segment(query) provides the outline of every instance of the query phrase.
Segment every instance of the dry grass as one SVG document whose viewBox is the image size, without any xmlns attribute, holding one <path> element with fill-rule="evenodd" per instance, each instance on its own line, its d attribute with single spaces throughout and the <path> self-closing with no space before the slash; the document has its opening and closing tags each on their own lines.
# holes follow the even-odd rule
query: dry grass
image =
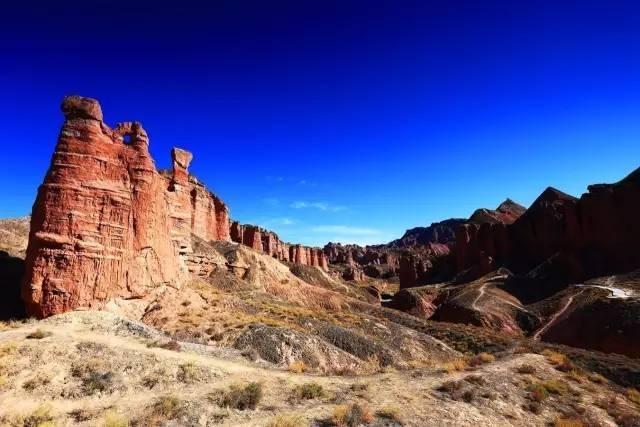
<svg viewBox="0 0 640 427">
<path fill-rule="evenodd" d="M 240 410 L 255 409 L 263 396 L 263 388 L 261 383 L 252 382 L 244 386 L 232 385 L 228 390 L 218 393 L 217 399 L 218 405 L 222 407 Z"/>
<path fill-rule="evenodd" d="M 295 414 L 288 415 L 278 415 L 271 420 L 265 427 L 306 427 L 309 425 L 307 421 L 303 416 Z"/>
<path fill-rule="evenodd" d="M 339 427 L 355 427 L 372 422 L 374 418 L 370 410 L 366 404 L 360 403 L 353 403 L 349 405 L 341 405 L 334 408 L 332 416 L 332 420 L 335 425 Z"/>
<path fill-rule="evenodd" d="M 377 355 L 371 355 L 366 359 L 358 365 L 357 373 L 361 375 L 372 375 L 381 372 L 384 368 L 380 360 Z"/>
<path fill-rule="evenodd" d="M 473 357 L 468 361 L 468 365 L 474 367 L 489 363 L 491 363 L 495 361 L 495 356 L 489 353 L 483 352 L 481 352 Z"/>
<path fill-rule="evenodd" d="M 533 366 L 528 364 L 524 364 L 520 366 L 515 370 L 520 374 L 535 374 L 536 370 L 537 369 Z"/>
<path fill-rule="evenodd" d="M 103 427 L 128 427 L 129 423 L 128 419 L 116 413 L 116 412 L 112 410 L 104 413 Z"/>
<path fill-rule="evenodd" d="M 6 425 L 18 427 L 55 427 L 54 418 L 51 413 L 52 411 L 50 404 L 43 404 L 30 413 L 26 414 L 20 414 L 13 417 Z"/>
<path fill-rule="evenodd" d="M 304 361 L 295 361 L 291 363 L 290 363 L 288 367 L 289 372 L 300 374 L 305 372 L 309 369 L 308 368 Z"/>
<path fill-rule="evenodd" d="M 570 418 L 558 417 L 554 422 L 554 427 L 583 427 L 584 423 L 580 420 L 576 418 Z"/>
<path fill-rule="evenodd" d="M 402 423 L 402 418 L 400 415 L 400 409 L 396 407 L 388 406 L 378 409 L 375 414 L 375 415 L 380 418 L 396 422 L 397 423 Z"/>
<path fill-rule="evenodd" d="M 551 364 L 558 370 L 565 372 L 569 372 L 575 368 L 572 362 L 567 356 L 563 354 L 549 349 L 545 349 L 542 353 L 547 359 L 547 361 Z"/>
<path fill-rule="evenodd" d="M 626 390 L 626 395 L 627 399 L 634 403 L 638 405 L 640 405 L 640 393 L 637 389 L 633 388 L 630 388 Z"/>
<path fill-rule="evenodd" d="M 588 376 L 589 381 L 594 382 L 592 383 L 604 384 L 608 382 L 608 381 L 605 377 L 600 374 L 596 373 L 590 373 Z"/>
<path fill-rule="evenodd" d="M 178 380 L 184 383 L 191 384 L 197 382 L 200 378 L 200 376 L 197 367 L 193 363 L 189 362 L 181 365 L 179 367 L 177 375 Z"/>
<path fill-rule="evenodd" d="M 468 366 L 466 360 L 462 358 L 460 358 L 443 364 L 441 368 L 444 372 L 451 373 L 458 371 L 464 371 L 467 367 Z"/>
</svg>

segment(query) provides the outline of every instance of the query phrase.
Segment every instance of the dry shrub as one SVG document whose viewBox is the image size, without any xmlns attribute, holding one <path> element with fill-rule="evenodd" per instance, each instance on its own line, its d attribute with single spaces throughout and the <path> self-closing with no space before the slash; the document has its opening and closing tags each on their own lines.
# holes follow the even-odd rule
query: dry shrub
<svg viewBox="0 0 640 427">
<path fill-rule="evenodd" d="M 441 366 L 443 371 L 448 373 L 452 373 L 456 371 L 464 371 L 467 367 L 467 363 L 465 359 L 460 358 L 449 362 L 445 363 Z"/>
<path fill-rule="evenodd" d="M 308 423 L 304 417 L 300 415 L 294 414 L 288 415 L 278 415 L 269 422 L 266 427 L 307 427 Z"/>
<path fill-rule="evenodd" d="M 54 418 L 51 414 L 51 406 L 48 404 L 43 404 L 37 408 L 32 412 L 28 414 L 16 416 L 13 421 L 10 425 L 13 425 L 23 427 L 55 427 Z"/>
<path fill-rule="evenodd" d="M 288 368 L 289 372 L 300 374 L 305 372 L 309 369 L 308 368 L 304 361 L 294 361 L 289 364 Z"/>
<path fill-rule="evenodd" d="M 578 383 L 583 383 L 586 381 L 587 377 L 584 372 L 578 369 L 571 369 L 566 375 L 568 378 Z"/>
<path fill-rule="evenodd" d="M 381 372 L 383 369 L 382 363 L 378 357 L 378 356 L 374 354 L 368 357 L 358 366 L 357 370 L 360 375 L 372 375 Z"/>
<path fill-rule="evenodd" d="M 52 336 L 52 332 L 48 331 L 42 331 L 44 330 L 38 328 L 33 332 L 27 335 L 26 338 L 29 339 L 41 339 L 46 338 Z"/>
<path fill-rule="evenodd" d="M 584 423 L 580 420 L 576 418 L 570 418 L 558 417 L 554 422 L 554 427 L 583 427 Z"/>
<path fill-rule="evenodd" d="M 379 409 L 376 411 L 375 415 L 380 418 L 396 422 L 397 423 L 402 423 L 402 419 L 400 415 L 400 409 L 396 407 L 387 406 Z"/>
<path fill-rule="evenodd" d="M 494 362 L 496 357 L 491 354 L 485 352 L 481 352 L 469 360 L 468 365 L 473 367 L 478 366 L 485 364 Z"/>
<path fill-rule="evenodd" d="M 158 398 L 148 410 L 148 414 L 145 418 L 145 421 L 149 421 L 150 425 L 155 425 L 160 424 L 161 421 L 169 420 L 173 420 L 183 415 L 185 407 L 182 401 L 174 396 L 169 395 Z"/>
<path fill-rule="evenodd" d="M 541 384 L 548 392 L 552 394 L 561 395 L 566 394 L 569 390 L 568 386 L 565 382 L 558 380 L 554 379 L 550 379 L 542 382 Z"/>
<path fill-rule="evenodd" d="M 179 365 L 177 376 L 178 380 L 184 383 L 193 383 L 197 382 L 200 378 L 199 374 L 198 369 L 193 363 L 189 362 Z"/>
<path fill-rule="evenodd" d="M 50 383 L 51 378 L 45 375 L 38 375 L 24 382 L 22 388 L 28 391 L 32 391 L 36 389 L 46 385 Z"/>
<path fill-rule="evenodd" d="M 17 343 L 13 342 L 9 341 L 11 342 L 5 342 L 4 344 L 0 345 L 0 357 L 5 357 L 10 356 L 16 353 L 17 349 Z"/>
<path fill-rule="evenodd" d="M 338 427 L 355 427 L 372 422 L 374 418 L 370 410 L 366 404 L 360 403 L 353 403 L 349 405 L 341 405 L 334 408 L 332 420 Z"/>
<path fill-rule="evenodd" d="M 626 391 L 626 397 L 632 402 L 638 405 L 640 405 L 640 393 L 637 389 L 633 388 L 628 388 Z"/>
<path fill-rule="evenodd" d="M 324 397 L 326 393 L 321 385 L 314 382 L 311 382 L 296 386 L 293 390 L 293 396 L 298 399 L 304 399 L 306 400 L 319 398 Z"/>
<path fill-rule="evenodd" d="M 528 364 L 523 364 L 516 369 L 516 373 L 517 372 L 521 374 L 535 374 L 536 370 L 537 369 L 533 366 Z"/>
<path fill-rule="evenodd" d="M 178 341 L 174 340 L 171 340 L 166 342 L 162 342 L 154 341 L 147 344 L 147 347 L 152 348 L 160 348 L 164 349 L 178 352 L 181 351 L 181 347 Z"/>
<path fill-rule="evenodd" d="M 224 407 L 241 410 L 251 409 L 255 409 L 258 404 L 261 400 L 263 396 L 262 383 L 252 382 L 243 387 L 235 385 L 231 386 L 228 390 L 221 393 L 218 400 L 219 406 Z"/>
<path fill-rule="evenodd" d="M 547 399 L 549 393 L 546 388 L 539 383 L 532 384 L 528 387 L 529 393 L 529 398 L 534 402 L 540 403 Z"/>
<path fill-rule="evenodd" d="M 575 368 L 572 362 L 567 356 L 563 354 L 549 349 L 545 349 L 542 353 L 547 359 L 548 362 L 553 365 L 558 370 L 565 372 L 569 372 Z"/>
</svg>

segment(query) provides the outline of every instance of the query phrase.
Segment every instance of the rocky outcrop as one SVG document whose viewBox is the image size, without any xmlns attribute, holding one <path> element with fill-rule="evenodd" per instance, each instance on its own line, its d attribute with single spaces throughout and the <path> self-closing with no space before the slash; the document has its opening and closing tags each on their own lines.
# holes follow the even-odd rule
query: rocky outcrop
<svg viewBox="0 0 640 427">
<path fill-rule="evenodd" d="M 458 271 L 473 269 L 475 277 L 502 266 L 507 266 L 515 272 L 527 272 L 554 257 L 565 262 L 562 270 L 568 272 L 567 280 L 578 281 L 608 273 L 630 271 L 640 266 L 640 253 L 635 249 L 640 238 L 640 228 L 637 222 L 640 217 L 640 168 L 618 183 L 593 185 L 588 187 L 588 192 L 578 199 L 553 188 L 547 188 L 521 216 L 511 224 L 499 222 L 463 225 L 458 228 L 456 242 L 456 263 Z"/>
<path fill-rule="evenodd" d="M 488 223 L 494 223 L 511 224 L 521 216 L 527 209 L 510 199 L 507 199 L 494 210 L 482 208 L 475 211 L 468 220 L 468 222 L 479 224 Z"/>
<path fill-rule="evenodd" d="M 104 123 L 100 105 L 96 100 L 71 95 L 63 100 L 62 109 L 65 119 L 50 166 L 33 207 L 22 289 L 22 295 L 28 314 L 44 317 L 81 307 L 101 307 L 112 298 L 142 298 L 161 286 L 179 287 L 189 275 L 187 263 L 199 265 L 198 271 L 209 271 L 206 260 L 193 260 L 192 236 L 208 241 L 240 241 L 255 249 L 285 259 L 285 246 L 274 235 L 267 238 L 268 248 L 264 248 L 260 228 L 231 223 L 227 206 L 187 171 L 194 156 L 187 151 L 175 147 L 172 152 L 173 167 L 171 171 L 158 171 L 149 152 L 149 140 L 145 130 L 139 122 L 120 123 L 112 129 Z M 323 258 L 309 256 L 318 267 L 327 266 Z"/>
<path fill-rule="evenodd" d="M 428 227 L 418 227 L 407 230 L 402 237 L 387 244 L 389 248 L 405 249 L 410 248 L 421 247 L 431 243 L 447 244 L 454 241 L 456 229 L 459 225 L 465 223 L 466 219 L 452 218 L 439 222 L 433 223 Z"/>
<path fill-rule="evenodd" d="M 112 297 L 134 298 L 147 294 L 151 288 L 163 285 L 179 286 L 186 272 L 181 264 L 177 247 L 170 237 L 172 228 L 167 200 L 167 180 L 157 172 L 149 151 L 147 134 L 139 123 L 124 123 L 111 130 L 104 122 L 98 102 L 89 98 L 65 97 L 62 106 L 65 119 L 51 164 L 33 208 L 22 293 L 28 313 L 42 317 L 81 307 L 97 306 Z"/>
</svg>

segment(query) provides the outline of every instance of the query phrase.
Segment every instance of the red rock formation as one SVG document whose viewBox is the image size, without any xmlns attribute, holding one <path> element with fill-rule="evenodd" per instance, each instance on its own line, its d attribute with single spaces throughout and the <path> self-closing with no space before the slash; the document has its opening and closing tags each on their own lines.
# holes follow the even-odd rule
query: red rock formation
<svg viewBox="0 0 640 427">
<path fill-rule="evenodd" d="M 259 227 L 251 225 L 245 225 L 244 227 L 242 244 L 243 244 L 261 253 L 263 249 L 262 242 L 261 230 Z"/>
<path fill-rule="evenodd" d="M 81 307 L 101 307 L 111 298 L 141 298 L 162 284 L 177 287 L 188 277 L 187 263 L 198 266 L 197 274 L 206 274 L 212 267 L 204 260 L 192 261 L 192 235 L 204 240 L 231 240 L 240 241 L 261 252 L 264 248 L 259 227 L 230 224 L 228 207 L 187 171 L 193 157 L 188 151 L 177 148 L 172 149 L 173 170 L 159 173 L 149 153 L 147 134 L 139 122 L 124 122 L 111 129 L 104 123 L 100 105 L 94 99 L 72 96 L 64 99 L 62 106 L 65 119 L 51 164 L 33 207 L 25 276 L 22 285 L 22 296 L 29 314 L 43 317 Z M 271 232 L 266 237 L 266 252 L 283 260 L 289 259 L 286 246 Z M 311 248 L 300 249 L 299 262 L 306 263 L 311 257 Z M 316 256 L 313 265 L 324 266 Z"/>
<path fill-rule="evenodd" d="M 631 271 L 640 265 L 640 252 L 635 249 L 640 238 L 640 228 L 637 222 L 640 217 L 640 168 L 619 182 L 614 184 L 589 185 L 588 192 L 578 199 L 552 188 L 547 188 L 536 200 L 527 211 L 511 224 L 496 223 L 488 224 L 466 224 L 457 229 L 456 250 L 457 270 L 476 269 L 476 275 L 481 275 L 502 265 L 507 265 L 517 271 L 527 271 L 554 257 L 558 260 L 565 260 L 564 270 L 570 273 L 569 281 L 577 281 L 613 272 Z"/>
<path fill-rule="evenodd" d="M 506 199 L 503 203 L 500 204 L 496 210 L 491 210 L 482 208 L 475 211 L 469 219 L 469 222 L 480 224 L 485 223 L 494 223 L 511 224 L 521 216 L 527 209 L 510 199 Z"/>
<path fill-rule="evenodd" d="M 80 307 L 98 306 L 113 297 L 130 298 L 144 296 L 152 288 L 161 285 L 179 285 L 185 273 L 178 254 L 178 249 L 169 238 L 171 226 L 166 196 L 167 182 L 157 171 L 148 150 L 148 138 L 140 123 L 125 123 L 112 130 L 104 124 L 100 106 L 97 101 L 88 98 L 66 97 L 62 105 L 65 119 L 50 167 L 33 207 L 30 236 L 22 294 L 29 314 L 43 317 Z"/>
<path fill-rule="evenodd" d="M 244 228 L 238 221 L 234 221 L 231 223 L 230 230 L 230 236 L 232 241 L 238 243 L 242 243 L 243 238 Z"/>
</svg>

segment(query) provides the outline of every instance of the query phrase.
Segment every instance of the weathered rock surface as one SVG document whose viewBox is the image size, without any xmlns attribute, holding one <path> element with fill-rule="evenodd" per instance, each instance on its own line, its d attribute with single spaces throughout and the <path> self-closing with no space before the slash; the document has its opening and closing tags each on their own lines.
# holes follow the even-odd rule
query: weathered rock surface
<svg viewBox="0 0 640 427">
<path fill-rule="evenodd" d="M 201 264 L 206 272 L 206 261 L 193 259 L 192 236 L 208 241 L 230 241 L 232 237 L 228 207 L 187 171 L 193 157 L 188 151 L 176 148 L 172 152 L 173 167 L 171 171 L 158 172 L 149 151 L 149 138 L 139 122 L 120 123 L 113 130 L 104 123 L 100 105 L 95 99 L 71 96 L 63 99 L 62 108 L 65 119 L 50 166 L 33 207 L 22 292 L 28 314 L 44 317 L 81 307 L 101 307 L 111 298 L 143 298 L 162 286 L 179 287 L 188 276 L 187 263 Z M 240 233 L 244 243 L 259 251 L 264 251 L 260 230 L 235 224 L 232 238 L 237 241 Z M 271 241 L 267 246 L 270 253 L 283 253 L 279 243 Z M 320 267 L 327 265 L 321 258 L 309 256 Z"/>
</svg>

